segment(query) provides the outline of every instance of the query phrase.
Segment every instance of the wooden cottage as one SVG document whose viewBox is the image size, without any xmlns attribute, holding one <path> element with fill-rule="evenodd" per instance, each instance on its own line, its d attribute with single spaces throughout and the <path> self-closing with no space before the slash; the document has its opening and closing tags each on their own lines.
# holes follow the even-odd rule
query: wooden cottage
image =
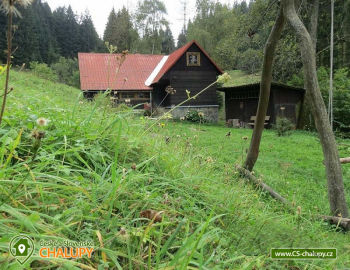
<svg viewBox="0 0 350 270">
<path fill-rule="evenodd" d="M 86 97 L 90 98 L 97 93 L 102 91 L 111 90 L 112 96 L 117 103 L 126 103 L 133 106 L 138 105 L 148 104 L 153 110 L 161 108 L 165 111 L 170 109 L 187 99 L 187 94 L 186 90 L 190 91 L 191 97 L 210 84 L 216 81 L 218 75 L 222 74 L 222 71 L 204 50 L 196 41 L 192 41 L 167 56 L 161 55 L 128 54 L 123 63 L 119 65 L 120 54 L 78 53 L 81 85 L 81 89 Z M 174 118 L 179 118 L 185 115 L 187 111 L 192 110 L 202 111 L 207 119 L 213 121 L 217 121 L 218 113 L 217 89 L 214 85 L 197 98 L 188 102 L 174 110 L 172 113 Z"/>
<path fill-rule="evenodd" d="M 223 87 L 218 90 L 225 92 L 225 105 L 226 121 L 237 124 L 242 127 L 253 126 L 258 105 L 260 89 L 260 82 L 250 84 L 231 87 Z M 266 120 L 266 126 L 269 127 L 276 122 L 277 117 L 285 117 L 289 119 L 297 126 L 303 102 L 305 90 L 301 88 L 297 88 L 282 84 L 273 82 L 271 88 L 269 103 Z"/>
</svg>

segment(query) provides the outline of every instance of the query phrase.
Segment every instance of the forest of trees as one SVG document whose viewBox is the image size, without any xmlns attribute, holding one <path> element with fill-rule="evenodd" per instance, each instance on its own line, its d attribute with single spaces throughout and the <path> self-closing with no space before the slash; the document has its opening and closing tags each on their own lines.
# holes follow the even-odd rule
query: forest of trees
<svg viewBox="0 0 350 270">
<path fill-rule="evenodd" d="M 167 20 L 165 18 L 167 11 L 163 2 L 156 0 L 145 0 L 139 3 L 137 10 L 132 15 L 124 6 L 120 11 L 111 10 L 108 19 L 102 41 L 97 33 L 90 15 L 88 11 L 80 15 L 75 14 L 70 6 L 66 7 L 60 7 L 52 11 L 47 3 L 41 0 L 34 0 L 32 5 L 26 8 L 20 8 L 21 17 L 16 17 L 14 23 L 15 27 L 13 44 L 14 50 L 14 56 L 13 63 L 16 65 L 28 64 L 33 61 L 50 65 L 59 61 L 60 57 L 75 59 L 78 52 L 106 52 L 105 41 L 118 47 L 118 51 L 128 50 L 135 53 L 164 54 L 170 54 L 175 48 L 175 42 Z M 0 12 L 0 63 L 6 61 L 6 14 Z"/>
<path fill-rule="evenodd" d="M 186 24 L 178 37 L 177 47 L 166 17 L 167 11 L 165 4 L 160 0 L 140 0 L 136 9 L 132 12 L 124 7 L 119 10 L 112 9 L 110 12 L 102 40 L 98 36 L 88 11 L 80 15 L 75 14 L 70 6 L 66 7 L 60 7 L 52 12 L 49 5 L 41 0 L 34 0 L 30 7 L 20 10 L 22 17 L 15 18 L 14 50 L 15 50 L 13 62 L 16 65 L 29 64 L 32 60 L 50 65 L 59 61 L 59 57 L 72 58 L 77 58 L 77 52 L 105 52 L 105 40 L 118 47 L 118 51 L 128 50 L 132 53 L 166 54 L 170 53 L 176 48 L 195 38 L 224 70 L 240 69 L 250 73 L 260 72 L 263 48 L 274 20 L 276 16 L 278 1 L 268 0 L 243 1 L 229 6 L 213 0 L 196 0 L 196 16 Z M 350 67 L 350 0 L 335 1 L 335 69 Z M 296 38 L 288 27 L 283 33 L 282 39 L 278 46 L 274 76 L 276 80 L 286 82 L 290 80 L 292 76 L 299 73 L 301 64 Z M 317 52 L 318 66 L 329 66 L 330 25 L 330 1 L 320 1 L 318 33 L 317 38 Z M 4 62 L 6 47 L 6 15 L 0 12 L 0 62 Z M 309 24 L 310 1 L 300 1 L 298 8 L 299 13 L 307 25 Z"/>
<path fill-rule="evenodd" d="M 259 0 L 237 3 L 230 7 L 211 0 L 197 0 L 197 13 L 193 21 L 189 21 L 186 36 L 187 40 L 196 39 L 214 58 L 223 69 L 240 69 L 250 73 L 260 71 L 264 45 L 277 14 L 279 1 Z M 335 68 L 350 67 L 350 0 L 335 1 L 335 22 L 334 26 L 335 46 L 334 54 L 335 60 Z M 283 36 L 278 46 L 274 76 L 276 80 L 287 81 L 295 74 L 300 72 L 301 61 L 296 38 L 289 27 L 283 32 Z M 318 66 L 329 66 L 330 22 L 330 1 L 320 0 L 317 40 L 317 54 Z M 309 25 L 310 18 L 309 14 L 312 1 L 299 1 L 298 10 L 306 25 Z"/>
<path fill-rule="evenodd" d="M 83 14 L 78 16 L 74 13 L 71 7 L 62 7 L 58 8 L 52 12 L 48 4 L 39 0 L 34 0 L 32 5 L 26 8 L 19 8 L 22 17 L 15 17 L 14 22 L 15 23 L 13 44 L 14 54 L 13 63 L 16 65 L 28 64 L 32 61 L 42 62 L 48 64 L 56 63 L 60 57 L 71 58 L 76 58 L 79 51 L 84 52 L 97 51 L 102 49 L 103 45 L 94 27 L 91 17 L 87 11 Z M 0 12 L 0 62 L 5 62 L 6 40 L 6 14 Z"/>
</svg>

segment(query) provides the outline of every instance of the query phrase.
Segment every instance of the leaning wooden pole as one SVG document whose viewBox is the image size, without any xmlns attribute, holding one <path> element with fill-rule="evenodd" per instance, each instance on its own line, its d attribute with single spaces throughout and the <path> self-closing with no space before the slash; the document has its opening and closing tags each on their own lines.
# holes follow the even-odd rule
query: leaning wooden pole
<svg viewBox="0 0 350 270">
<path fill-rule="evenodd" d="M 254 186 L 259 188 L 265 192 L 278 201 L 284 204 L 286 208 L 287 209 L 293 212 L 296 210 L 295 206 L 289 201 L 266 184 L 260 179 L 256 177 L 249 171 L 242 167 L 236 165 L 236 169 L 244 179 L 248 180 L 250 183 L 254 184 Z M 350 219 L 337 216 L 336 216 L 317 215 L 316 218 L 327 222 L 341 228 L 346 231 L 350 231 Z"/>
<path fill-rule="evenodd" d="M 244 166 L 247 170 L 252 171 L 253 168 L 257 160 L 259 153 L 259 148 L 265 121 L 267 111 L 269 102 L 270 92 L 272 77 L 272 69 L 274 56 L 276 47 L 279 40 L 285 23 L 285 19 L 282 12 L 282 9 L 280 9 L 275 23 L 270 34 L 264 49 L 264 55 L 262 71 L 260 86 L 260 93 L 258 106 L 254 128 L 250 145 L 249 149 Z"/>
<path fill-rule="evenodd" d="M 332 215 L 337 216 L 348 217 L 349 215 L 347 204 L 345 198 L 343 179 L 341 166 L 336 141 L 328 119 L 326 108 L 321 94 L 318 82 L 316 70 L 316 61 L 311 38 L 307 30 L 297 14 L 294 5 L 294 0 L 282 0 L 283 12 L 289 22 L 296 33 L 299 43 L 303 63 L 304 77 L 309 93 L 311 104 L 311 109 L 319 135 L 324 155 L 327 179 L 328 187 L 328 196 Z"/>
<path fill-rule="evenodd" d="M 296 210 L 295 206 L 289 201 L 266 184 L 260 179 L 256 177 L 249 171 L 242 167 L 236 165 L 236 169 L 244 179 L 248 180 L 251 183 L 256 187 L 260 188 L 262 190 L 278 201 L 282 203 L 283 203 L 287 210 L 289 210 L 293 212 Z M 317 215 L 316 218 L 327 222 L 341 228 L 346 231 L 350 231 L 350 219 L 337 216 L 336 216 Z"/>
<path fill-rule="evenodd" d="M 236 166 L 236 169 L 239 171 L 240 175 L 251 182 L 256 186 L 260 188 L 264 191 L 268 193 L 270 196 L 286 205 L 291 206 L 292 206 L 292 202 L 291 204 L 287 199 L 282 196 L 261 180 L 255 177 L 251 172 L 244 168 L 239 166 Z"/>
</svg>

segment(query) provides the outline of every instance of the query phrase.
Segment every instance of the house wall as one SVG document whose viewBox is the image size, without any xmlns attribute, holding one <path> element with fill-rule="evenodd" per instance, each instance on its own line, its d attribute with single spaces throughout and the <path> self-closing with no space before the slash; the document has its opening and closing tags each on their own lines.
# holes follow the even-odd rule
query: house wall
<svg viewBox="0 0 350 270">
<path fill-rule="evenodd" d="M 145 91 L 129 90 L 127 91 L 114 91 L 110 93 L 108 95 L 114 105 L 123 104 L 127 104 L 127 105 L 135 107 L 137 109 L 143 109 L 145 103 L 150 103 L 150 91 Z M 100 93 L 104 93 L 106 91 L 99 90 L 97 91 L 83 91 L 83 93 L 84 97 L 90 100 L 93 100 L 96 95 Z"/>
<path fill-rule="evenodd" d="M 169 96 L 166 95 L 165 89 L 169 82 L 166 83 L 162 82 L 163 83 L 158 83 L 153 86 L 152 97 L 152 104 L 153 108 L 157 108 L 159 106 L 168 106 L 170 105 L 169 100 Z"/>
<path fill-rule="evenodd" d="M 185 116 L 188 112 L 192 110 L 196 110 L 203 113 L 206 120 L 210 122 L 217 122 L 218 120 L 218 116 L 219 106 L 217 105 L 199 105 L 197 106 L 180 106 L 174 109 L 171 113 L 173 118 L 178 119 L 180 119 Z M 171 107 L 168 107 L 164 110 L 168 111 L 172 109 Z"/>
<path fill-rule="evenodd" d="M 176 94 L 172 95 L 169 99 L 170 105 L 176 105 L 187 99 L 186 89 L 190 91 L 192 96 L 194 95 L 215 81 L 219 73 L 216 68 L 206 56 L 201 51 L 194 43 L 187 51 L 188 52 L 200 52 L 200 66 L 187 66 L 186 52 L 178 61 L 169 71 L 165 76 L 169 79 L 170 85 L 176 90 Z M 207 90 L 194 100 L 189 101 L 186 105 L 217 105 L 216 85 Z"/>
<path fill-rule="evenodd" d="M 163 99 L 165 95 L 165 87 L 169 85 L 176 90 L 176 93 L 172 95 L 168 95 L 162 104 L 162 107 L 164 107 L 168 110 L 179 104 L 188 98 L 186 90 L 190 90 L 190 97 L 195 95 L 210 84 L 215 82 L 219 73 L 217 69 L 207 57 L 201 51 L 194 43 L 187 51 L 188 52 L 200 52 L 200 66 L 187 66 L 186 52 L 180 59 L 177 62 L 163 77 L 159 84 L 155 85 L 153 93 L 154 101 L 159 104 L 159 101 Z M 214 85 L 198 96 L 195 100 L 191 100 L 185 103 L 182 107 L 178 108 L 172 112 L 174 118 L 181 118 L 190 110 L 195 110 L 203 112 L 207 120 L 215 122 L 218 120 L 218 111 L 217 90 L 216 85 Z"/>
</svg>

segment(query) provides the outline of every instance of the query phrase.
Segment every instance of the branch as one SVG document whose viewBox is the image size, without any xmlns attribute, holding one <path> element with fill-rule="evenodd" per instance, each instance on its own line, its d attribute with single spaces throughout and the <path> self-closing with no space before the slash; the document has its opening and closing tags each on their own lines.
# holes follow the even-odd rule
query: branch
<svg viewBox="0 0 350 270">
<path fill-rule="evenodd" d="M 11 88 L 10 90 L 6 92 L 6 95 L 7 95 L 13 91 L 14 89 L 15 88 Z M 4 92 L 4 94 L 0 95 L 0 97 L 3 97 L 5 94 Z"/>
<path fill-rule="evenodd" d="M 347 158 L 340 158 L 340 163 L 343 164 L 350 163 L 350 157 L 345 157 Z"/>
<path fill-rule="evenodd" d="M 255 185 L 260 188 L 264 191 L 268 193 L 270 196 L 286 205 L 289 210 L 293 211 L 296 209 L 295 208 L 292 203 L 275 191 L 269 186 L 267 185 L 261 180 L 257 178 L 249 171 L 239 166 L 236 166 L 236 168 L 240 173 L 242 177 L 248 180 Z M 350 231 L 350 220 L 349 218 L 345 218 L 334 216 L 319 215 L 317 218 L 342 228 L 346 231 Z"/>
<path fill-rule="evenodd" d="M 350 229 L 350 220 L 349 218 L 345 218 L 333 216 L 327 216 L 323 215 L 319 217 L 325 221 L 329 222 L 329 223 L 337 226 L 338 227 L 342 227 L 345 231 L 349 231 Z"/>
<path fill-rule="evenodd" d="M 286 199 L 278 193 L 275 191 L 269 186 L 263 182 L 262 181 L 262 180 L 257 178 L 248 170 L 239 166 L 236 166 L 236 168 L 241 174 L 245 179 L 247 179 L 263 190 L 270 194 L 272 197 L 281 202 L 291 207 L 292 207 L 292 203 L 291 203 Z"/>
</svg>

